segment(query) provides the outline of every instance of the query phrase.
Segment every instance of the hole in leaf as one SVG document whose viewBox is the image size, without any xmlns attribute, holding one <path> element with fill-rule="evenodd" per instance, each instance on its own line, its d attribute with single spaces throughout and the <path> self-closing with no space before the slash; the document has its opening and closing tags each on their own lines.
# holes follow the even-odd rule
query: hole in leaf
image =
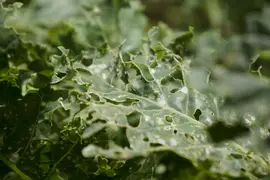
<svg viewBox="0 0 270 180">
<path fill-rule="evenodd" d="M 175 80 L 170 76 L 166 76 L 168 77 L 164 77 L 161 81 L 161 84 L 165 86 L 169 84 L 171 82 Z"/>
<path fill-rule="evenodd" d="M 134 111 L 125 117 L 127 117 L 128 124 L 133 127 L 138 127 L 140 122 L 140 119 L 142 114 L 139 112 L 135 110 L 136 111 Z"/>
<path fill-rule="evenodd" d="M 91 58 L 83 58 L 82 60 L 82 64 L 86 66 L 90 66 L 93 62 L 93 59 Z"/>
<path fill-rule="evenodd" d="M 140 101 L 136 99 L 133 99 L 127 98 L 123 101 L 115 101 L 111 99 L 105 98 L 103 98 L 107 100 L 105 101 L 112 103 L 113 104 L 117 104 L 115 105 L 121 104 L 125 106 L 131 106 L 131 105 L 136 103 Z"/>
<path fill-rule="evenodd" d="M 191 139 L 194 140 L 194 137 L 191 135 L 186 133 L 184 134 L 187 139 Z"/>
<path fill-rule="evenodd" d="M 100 97 L 97 95 L 93 93 L 89 93 L 89 95 L 91 99 L 91 100 L 96 101 L 100 101 Z"/>
<path fill-rule="evenodd" d="M 115 151 L 114 154 L 119 155 L 122 153 L 118 151 Z"/>
<path fill-rule="evenodd" d="M 98 123 L 104 123 L 104 125 L 107 121 L 108 120 L 100 119 L 96 119 L 97 120 L 93 121 L 93 124 Z"/>
<path fill-rule="evenodd" d="M 172 122 L 173 120 L 172 116 L 168 115 L 166 115 L 165 118 L 167 122 Z"/>
<path fill-rule="evenodd" d="M 159 147 L 163 145 L 159 143 L 150 143 L 150 147 Z"/>
<path fill-rule="evenodd" d="M 176 129 L 173 131 L 175 135 L 176 133 L 177 135 L 178 131 Z"/>
<path fill-rule="evenodd" d="M 123 53 L 122 56 L 123 61 L 125 62 L 130 61 L 131 58 L 129 53 Z"/>
<path fill-rule="evenodd" d="M 67 75 L 66 73 L 58 72 L 57 75 L 57 77 L 61 78 Z"/>
<path fill-rule="evenodd" d="M 176 92 L 180 89 L 177 88 L 173 89 L 169 92 L 174 93 Z"/>
<path fill-rule="evenodd" d="M 149 138 L 145 136 L 143 139 L 143 141 L 148 142 L 149 140 Z"/>
<path fill-rule="evenodd" d="M 240 154 L 234 153 L 232 153 L 229 155 L 236 159 L 242 159 L 244 157 Z"/>
<path fill-rule="evenodd" d="M 151 54 L 154 55 L 155 55 L 155 49 L 153 48 L 151 48 L 149 49 Z"/>
<path fill-rule="evenodd" d="M 93 116 L 94 112 L 92 111 L 93 112 L 89 112 L 88 115 L 87 119 L 90 120 L 94 117 Z"/>
<path fill-rule="evenodd" d="M 202 114 L 201 110 L 200 109 L 196 109 L 195 113 L 193 114 L 195 115 L 193 115 L 196 120 L 199 120 L 199 118 Z"/>
<path fill-rule="evenodd" d="M 178 66 L 178 67 L 172 74 L 171 72 L 171 76 L 175 79 L 183 80 L 183 75 L 181 69 L 182 68 Z"/>
</svg>

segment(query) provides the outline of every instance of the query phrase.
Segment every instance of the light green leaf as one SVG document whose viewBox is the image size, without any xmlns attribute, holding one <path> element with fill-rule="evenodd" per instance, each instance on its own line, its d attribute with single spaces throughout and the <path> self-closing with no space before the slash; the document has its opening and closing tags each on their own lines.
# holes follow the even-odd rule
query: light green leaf
<svg viewBox="0 0 270 180">
<path fill-rule="evenodd" d="M 100 104 L 94 103 L 88 108 L 87 112 L 95 112 L 93 119 L 106 119 L 106 123 L 115 125 L 126 128 L 126 135 L 129 142 L 130 148 L 123 148 L 109 141 L 109 149 L 104 149 L 96 145 L 92 144 L 84 148 L 82 152 L 85 157 L 91 157 L 96 154 L 100 154 L 108 158 L 119 159 L 128 159 L 138 156 L 146 156 L 155 151 L 169 150 L 174 152 L 180 156 L 189 160 L 195 167 L 204 169 L 203 161 L 209 161 L 210 171 L 215 174 L 223 173 L 233 177 L 238 177 L 242 176 L 244 168 L 246 174 L 256 171 L 262 174 L 266 174 L 270 172 L 270 168 L 267 161 L 258 154 L 249 154 L 249 149 L 245 149 L 234 142 L 226 142 L 217 146 L 210 141 L 206 128 L 206 124 L 211 123 L 215 117 L 213 110 L 215 107 L 214 103 L 208 97 L 201 94 L 197 91 L 185 85 L 186 72 L 182 68 L 184 64 L 173 56 L 160 62 L 157 66 L 149 68 L 149 66 L 156 55 L 148 55 L 146 60 L 144 53 L 148 52 L 142 52 L 142 56 L 138 55 L 135 62 L 144 62 L 144 65 L 149 71 L 140 70 L 138 74 L 131 71 L 132 67 L 122 66 L 130 78 L 143 79 L 137 87 L 139 91 L 133 91 L 136 89 L 119 89 L 102 78 L 99 73 L 94 72 L 91 76 L 92 85 L 90 91 L 105 99 L 113 101 Z M 199 121 L 195 119 L 194 114 L 198 108 L 202 114 Z M 124 105 L 125 99 L 136 99 L 136 102 L 130 105 Z M 249 161 L 244 158 L 234 158 L 231 154 L 239 154 L 243 157 L 249 157 Z M 109 69 L 105 69 L 102 71 L 108 73 L 114 71 Z M 170 76 L 167 83 L 163 81 Z M 152 77 L 150 82 L 147 77 Z M 175 87 L 179 90 L 172 91 Z M 109 61 L 106 63 L 111 63 L 114 61 Z M 96 132 L 100 128 L 95 128 Z M 256 166 L 260 163 L 260 167 Z"/>
</svg>

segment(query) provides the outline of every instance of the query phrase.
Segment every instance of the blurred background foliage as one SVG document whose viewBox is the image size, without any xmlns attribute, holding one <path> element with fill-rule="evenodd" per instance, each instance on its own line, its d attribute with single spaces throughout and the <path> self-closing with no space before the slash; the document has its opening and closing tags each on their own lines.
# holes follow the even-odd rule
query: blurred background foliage
<svg viewBox="0 0 270 180">
<path fill-rule="evenodd" d="M 270 63 L 270 0 L 264 0 L 140 0 L 61 0 L 57 1 L 51 0 L 18 0 L 24 4 L 23 8 L 6 18 L 6 25 L 14 28 L 26 40 L 50 45 L 49 50 L 56 52 L 56 47 L 61 45 L 71 50 L 71 54 L 77 54 L 87 46 L 103 47 L 104 40 L 111 48 L 115 48 L 122 44 L 122 50 L 126 52 L 134 52 L 140 48 L 141 40 L 149 29 L 153 26 L 158 26 L 160 31 L 156 39 L 166 46 L 170 46 L 172 41 L 182 33 L 187 31 L 190 26 L 194 27 L 195 36 L 191 43 L 186 44 L 185 48 L 175 49 L 184 59 L 191 61 L 190 86 L 204 93 L 211 93 L 218 97 L 224 97 L 225 101 L 216 103 L 222 106 L 225 114 L 231 114 L 231 109 L 238 108 L 239 112 L 248 112 L 262 119 L 268 120 L 269 114 L 270 100 L 269 89 Z M 15 0 L 7 0 L 3 2 L 5 6 L 19 1 Z"/>
<path fill-rule="evenodd" d="M 197 56 L 201 58 L 198 63 L 202 63 L 208 66 L 211 64 L 222 64 L 227 68 L 239 71 L 246 71 L 253 60 L 251 71 L 257 71 L 259 69 L 262 74 L 266 76 L 270 76 L 270 43 L 270 1 L 268 0 L 173 0 L 141 0 L 142 6 L 136 7 L 147 16 L 147 19 L 139 14 L 136 17 L 134 13 L 122 11 L 119 16 L 123 15 L 127 21 L 123 26 L 133 26 L 139 28 L 144 28 L 147 23 L 146 30 L 155 25 L 164 23 L 163 26 L 168 26 L 175 31 L 183 31 L 188 29 L 188 26 L 194 26 L 196 33 L 202 35 L 195 39 L 197 47 L 191 47 L 197 52 Z M 53 1 L 46 1 L 47 6 L 44 8 L 44 1 L 22 0 L 18 0 L 26 6 L 31 6 L 35 5 L 39 15 L 34 17 L 37 19 L 46 13 L 46 7 L 50 9 L 47 15 L 54 15 L 53 11 L 57 11 L 58 15 L 49 19 L 54 22 L 66 16 L 67 10 L 66 8 L 63 14 L 59 9 L 66 2 L 70 15 L 74 14 L 79 3 L 70 1 L 60 1 L 57 3 Z M 102 8 L 107 26 L 105 33 L 111 34 L 115 33 L 115 29 L 111 29 L 110 23 L 117 23 L 108 18 L 108 14 L 117 16 L 117 10 L 126 4 L 133 2 L 134 6 L 140 6 L 133 0 L 92 0 L 92 4 L 98 4 L 102 3 Z M 138 40 L 137 36 L 142 36 L 141 32 L 134 30 L 130 31 L 131 27 L 124 29 L 126 35 L 129 31 L 134 37 L 131 41 L 136 44 Z M 218 51 L 224 54 L 218 54 L 215 59 L 207 57 L 206 49 L 211 52 L 218 49 Z M 117 44 L 116 36 L 110 35 L 110 41 Z M 63 25 L 53 28 L 54 32 L 62 28 L 69 28 Z M 17 0 L 9 0 L 4 3 L 11 4 Z M 80 0 L 80 3 L 90 2 Z M 173 33 L 167 33 L 166 38 Z M 255 63 L 254 57 L 257 57 Z M 25 22 L 20 22 L 26 24 Z"/>
<path fill-rule="evenodd" d="M 245 138 L 241 144 L 247 146 L 256 144 L 258 139 L 264 139 L 268 136 L 270 127 L 264 125 L 269 121 L 270 113 L 270 95 L 269 91 L 270 61 L 270 0 L 140 0 L 92 0 L 19 0 L 24 4 L 23 8 L 7 16 L 5 24 L 12 27 L 22 36 L 22 47 L 16 46 L 8 51 L 12 55 L 7 59 L 19 67 L 25 59 L 37 59 L 37 61 L 26 62 L 36 68 L 30 69 L 36 72 L 41 72 L 40 69 L 45 69 L 43 64 L 38 62 L 45 62 L 49 53 L 56 53 L 58 45 L 69 49 L 72 56 L 89 47 L 100 47 L 101 55 L 104 48 L 104 40 L 111 49 L 116 48 L 121 44 L 123 52 L 135 52 L 140 48 L 141 40 L 152 26 L 158 26 L 160 31 L 155 41 L 161 41 L 166 48 L 182 33 L 190 30 L 189 26 L 194 27 L 195 36 L 191 43 L 186 44 L 184 50 L 175 48 L 175 53 L 180 54 L 184 61 L 190 61 L 191 65 L 189 80 L 190 86 L 212 97 L 217 107 L 216 115 L 224 118 L 228 124 L 233 119 L 239 120 L 242 115 L 246 121 L 258 129 L 258 137 L 251 139 Z M 0 76 L 6 73 L 9 64 L 5 64 L 0 61 Z M 49 45 L 46 50 L 33 46 L 28 41 Z M 13 39 L 14 33 L 10 33 L 10 36 L 0 36 L 0 43 Z M 36 97 L 26 97 L 23 101 L 30 102 L 40 100 Z M 18 0 L 6 0 L 3 5 L 7 6 Z M 6 49 L 3 43 L 0 48 Z M 214 97 L 225 97 L 222 100 Z M 13 57 L 12 53 L 20 56 Z M 14 145 L 16 141 L 9 141 Z M 254 121 L 255 118 L 263 121 Z M 23 51 L 18 53 L 18 48 Z M 263 138 L 259 137 L 263 132 Z M 6 56 L 0 57 L 5 60 Z M 92 58 L 90 54 L 86 57 Z"/>
<path fill-rule="evenodd" d="M 115 35 L 117 28 L 114 16 L 119 16 L 120 21 L 127 20 L 123 24 L 121 34 L 126 34 L 132 44 L 138 45 L 142 32 L 136 28 L 147 30 L 154 25 L 160 25 L 165 29 L 163 43 L 169 42 L 174 37 L 172 32 L 168 33 L 168 28 L 175 32 L 187 30 L 189 26 L 193 26 L 197 35 L 195 41 L 196 46 L 190 47 L 190 51 L 195 52 L 198 59 L 197 63 L 210 67 L 214 64 L 221 64 L 230 70 L 243 71 L 250 70 L 256 72 L 260 71 L 264 76 L 270 76 L 270 23 L 269 19 L 270 15 L 270 0 L 165 0 L 141 0 L 141 4 L 134 0 L 96 0 L 88 1 L 82 0 L 76 1 L 62 1 L 56 2 L 48 0 L 44 6 L 45 1 L 39 0 L 18 0 L 26 6 L 31 7 L 35 6 L 37 12 L 32 12 L 35 21 L 39 21 L 38 23 L 46 21 L 51 21 L 44 24 L 51 25 L 55 22 L 72 15 L 76 14 L 80 3 L 87 4 L 85 7 L 92 8 L 93 16 L 103 14 L 103 34 L 111 42 L 115 45 L 119 44 L 119 36 Z M 134 5 L 136 10 L 142 12 L 146 15 L 147 19 L 139 13 L 125 11 L 117 12 L 121 8 L 128 5 L 130 3 Z M 49 33 L 56 33 L 62 28 L 68 28 L 70 27 L 62 24 L 53 28 Z M 16 22 L 17 29 L 24 28 L 30 23 L 24 22 Z M 95 32 L 92 29 L 92 37 L 98 37 L 102 38 L 102 34 L 98 35 L 99 31 Z M 93 6 L 89 6 L 89 2 L 92 4 L 99 4 L 103 12 Z M 7 0 L 4 4 L 11 4 L 17 0 Z M 213 52 L 219 53 L 213 59 Z M 65 3 L 65 10 L 60 10 Z M 24 16 L 30 16 L 28 11 Z M 71 49 L 78 49 L 79 46 Z M 54 16 L 55 12 L 57 12 L 57 16 Z M 206 54 L 211 54 L 211 58 Z M 126 49 L 129 50 L 133 48 L 131 47 Z M 72 33 L 72 27 L 69 32 Z M 127 35 L 129 32 L 132 36 Z M 88 36 L 86 39 L 92 38 Z M 252 62 L 252 67 L 249 66 Z M 94 23 L 99 24 L 99 22 Z"/>
<path fill-rule="evenodd" d="M 159 34 L 153 36 L 153 40 L 159 41 L 166 47 L 170 47 L 186 61 L 191 63 L 189 79 L 189 85 L 203 93 L 215 97 L 223 97 L 216 100 L 216 104 L 222 111 L 214 113 L 226 118 L 228 123 L 231 119 L 238 119 L 239 115 L 255 116 L 262 121 L 256 121 L 258 127 L 269 121 L 270 96 L 269 89 L 270 63 L 270 0 L 264 0 L 145 0 L 61 0 L 57 1 L 51 0 L 18 0 L 24 4 L 23 8 L 6 17 L 5 25 L 13 27 L 20 34 L 22 39 L 48 45 L 49 53 L 56 53 L 58 45 L 69 49 L 74 56 L 88 47 L 99 47 L 103 50 L 105 41 L 111 49 L 120 47 L 125 52 L 135 52 L 140 49 L 141 41 L 149 29 L 154 26 L 159 27 Z M 173 41 L 182 34 L 190 30 L 190 26 L 194 27 L 195 35 L 192 41 L 178 47 L 173 47 Z M 3 2 L 5 6 L 19 1 L 7 0 Z M 237 113 L 231 112 L 237 108 Z"/>
<path fill-rule="evenodd" d="M 257 60 L 253 65 L 253 70 L 257 70 L 262 65 L 261 73 L 269 77 L 270 73 L 269 68 L 270 53 L 269 49 L 270 45 L 270 8 L 270 0 L 204 0 L 146 0 L 142 1 L 145 5 L 145 14 L 151 19 L 151 23 L 155 24 L 160 21 L 164 22 L 173 28 L 182 30 L 187 28 L 189 25 L 195 27 L 196 31 L 202 33 L 202 35 L 199 39 L 200 43 L 198 45 L 202 44 L 202 46 L 206 48 L 208 46 L 217 47 L 215 43 L 226 40 L 233 43 L 229 45 L 225 56 L 219 56 L 216 60 L 217 63 L 221 63 L 232 69 L 245 70 L 253 57 L 260 54 Z"/>
</svg>

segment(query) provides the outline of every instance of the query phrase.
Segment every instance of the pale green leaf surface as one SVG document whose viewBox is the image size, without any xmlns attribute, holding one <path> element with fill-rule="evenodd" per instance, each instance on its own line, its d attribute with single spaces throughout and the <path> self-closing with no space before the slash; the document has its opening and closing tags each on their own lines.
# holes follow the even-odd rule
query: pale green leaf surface
<svg viewBox="0 0 270 180">
<path fill-rule="evenodd" d="M 184 83 L 185 71 L 183 76 L 173 76 L 176 67 L 181 71 L 182 63 L 178 61 L 172 61 L 168 58 L 163 59 L 156 67 L 150 68 L 151 59 L 155 59 L 149 55 L 146 59 L 144 52 L 135 58 L 134 62 L 143 61 L 149 71 L 143 68 L 136 68 L 135 72 L 131 71 L 135 66 L 121 66 L 126 73 L 131 75 L 132 79 L 142 80 L 138 87 L 139 91 L 133 85 L 133 90 L 128 89 L 124 90 L 116 87 L 102 77 L 103 72 L 107 74 L 113 73 L 114 69 L 108 67 L 115 66 L 112 64 L 117 64 L 117 60 L 104 61 L 96 59 L 93 64 L 100 63 L 105 63 L 99 71 L 93 71 L 90 78 L 92 83 L 89 92 L 93 93 L 114 103 L 107 102 L 103 104 L 92 103 L 85 111 L 95 113 L 91 121 L 98 119 L 105 119 L 107 124 L 114 124 L 118 126 L 127 128 L 126 134 L 131 148 L 122 148 L 113 143 L 109 143 L 110 147 L 107 151 L 96 145 L 90 145 L 82 150 L 84 157 L 91 157 L 97 153 L 109 158 L 118 159 L 127 159 L 138 156 L 145 156 L 154 151 L 167 150 L 174 151 L 179 155 L 189 160 L 198 168 L 202 168 L 202 162 L 207 160 L 211 162 L 211 171 L 218 174 L 221 173 L 237 177 L 243 174 L 242 168 L 246 173 L 255 172 L 265 174 L 269 172 L 269 164 L 260 155 L 252 154 L 248 154 L 248 149 L 245 149 L 233 142 L 228 142 L 218 145 L 212 144 L 205 129 L 207 121 L 213 119 L 212 102 L 206 97 L 191 88 L 186 87 Z M 173 86 L 165 86 L 161 83 L 161 79 L 168 76 L 175 80 Z M 199 122 L 192 117 L 196 109 L 200 109 L 203 115 Z M 103 128 L 104 124 L 96 124 L 92 131 L 95 132 Z M 145 71 L 154 79 L 148 82 L 144 75 Z M 136 102 L 126 105 L 123 103 L 129 99 L 136 99 Z M 175 88 L 178 84 L 179 91 L 171 92 L 171 87 Z M 239 154 L 242 158 L 234 158 L 232 154 Z M 133 62 L 131 59 L 126 65 Z M 130 124 L 130 118 L 134 121 Z M 85 134 L 90 134 L 86 130 Z M 161 146 L 152 146 L 156 144 Z M 249 159 L 245 159 L 248 155 Z M 260 164 L 259 168 L 256 164 Z"/>
</svg>

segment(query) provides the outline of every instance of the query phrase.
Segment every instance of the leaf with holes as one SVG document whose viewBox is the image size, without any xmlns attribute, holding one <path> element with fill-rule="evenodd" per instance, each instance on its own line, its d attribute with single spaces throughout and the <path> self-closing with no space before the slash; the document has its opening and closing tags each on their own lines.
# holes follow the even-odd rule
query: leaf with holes
<svg viewBox="0 0 270 180">
<path fill-rule="evenodd" d="M 117 159 L 128 159 L 139 156 L 146 156 L 152 152 L 169 150 L 188 160 L 196 167 L 200 169 L 210 168 L 212 174 L 226 174 L 233 177 L 239 177 L 254 172 L 261 174 L 267 174 L 270 170 L 267 162 L 260 155 L 250 154 L 248 150 L 231 141 L 227 141 L 217 146 L 211 142 L 211 140 L 206 129 L 208 123 L 212 123 L 212 119 L 216 118 L 214 111 L 215 106 L 211 99 L 201 94 L 197 91 L 188 86 L 188 62 L 183 61 L 176 55 L 168 51 L 161 60 L 154 54 L 149 52 L 151 48 L 149 44 L 145 43 L 143 49 L 138 53 L 133 55 L 132 58 L 126 61 L 121 61 L 121 57 L 113 57 L 109 52 L 104 57 L 93 60 L 93 64 L 89 68 L 89 78 L 92 83 L 88 93 L 94 93 L 106 101 L 101 103 L 94 101 L 77 115 L 79 117 L 86 112 L 93 112 L 93 117 L 89 122 L 93 122 L 103 119 L 105 124 L 119 128 L 125 128 L 125 135 L 129 144 L 121 144 L 114 142 L 113 138 L 107 138 L 107 148 L 105 149 L 98 143 L 89 145 L 82 150 L 84 157 L 91 157 L 96 154 L 100 154 L 108 158 Z M 120 88 L 111 83 L 114 77 L 117 75 L 118 80 L 125 84 L 124 88 Z M 92 132 L 103 129 L 104 124 L 95 124 L 94 128 Z M 239 154 L 242 158 L 235 158 L 234 154 Z M 132 103 L 125 103 L 131 99 L 136 100 Z M 157 65 L 153 67 L 149 66 L 155 62 Z M 205 164 L 206 161 L 211 163 L 206 167 Z M 249 159 L 245 160 L 248 155 Z M 260 164 L 259 168 L 256 164 Z"/>
</svg>

